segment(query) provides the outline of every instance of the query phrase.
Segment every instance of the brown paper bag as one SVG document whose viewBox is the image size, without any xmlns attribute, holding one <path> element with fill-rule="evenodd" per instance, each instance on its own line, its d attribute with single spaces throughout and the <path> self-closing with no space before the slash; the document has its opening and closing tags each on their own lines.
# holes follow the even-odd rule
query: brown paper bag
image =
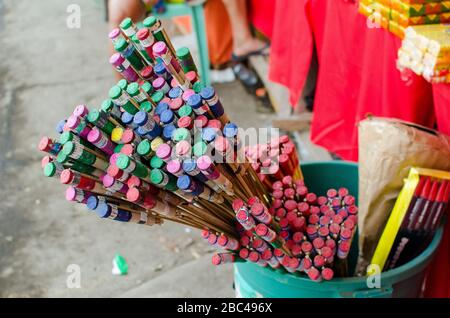
<svg viewBox="0 0 450 318">
<path fill-rule="evenodd" d="M 357 273 L 361 275 L 365 273 L 398 195 L 403 185 L 403 179 L 407 177 L 410 168 L 414 166 L 419 167 L 446 170 L 450 170 L 450 138 L 430 129 L 395 119 L 378 118 L 374 117 L 359 122 L 359 255 Z"/>
</svg>

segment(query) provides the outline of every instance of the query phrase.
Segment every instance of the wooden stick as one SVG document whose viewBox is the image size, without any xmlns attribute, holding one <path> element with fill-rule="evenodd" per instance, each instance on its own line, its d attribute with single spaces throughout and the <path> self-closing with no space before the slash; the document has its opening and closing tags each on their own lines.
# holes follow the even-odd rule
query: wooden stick
<svg viewBox="0 0 450 318">
<path fill-rule="evenodd" d="M 231 220 L 234 220 L 234 215 L 233 211 L 230 210 L 232 209 L 227 209 L 221 205 L 214 205 L 209 202 L 205 200 L 198 200 L 198 202 L 208 210 L 210 211 L 214 211 L 215 214 L 218 215 L 222 216 L 223 219 L 228 222 Z"/>
<path fill-rule="evenodd" d="M 229 231 L 233 232 L 233 227 L 231 226 L 229 220 L 228 222 L 220 219 L 203 210 L 199 208 L 195 208 L 196 215 L 199 215 L 207 220 L 212 224 L 214 224 L 220 227 L 220 228 L 227 229 L 227 231 Z"/>
<path fill-rule="evenodd" d="M 220 233 L 226 233 L 229 235 L 234 235 L 235 238 L 236 234 L 233 234 L 233 229 L 228 224 L 224 223 L 220 225 L 213 222 L 207 222 L 203 220 L 197 219 L 194 217 L 192 220 L 192 221 L 202 225 L 204 230 L 206 228 L 210 229 L 214 229 L 214 230 L 219 232 Z M 184 216 L 186 217 L 190 219 L 192 219 L 188 216 Z"/>
<path fill-rule="evenodd" d="M 121 124 L 111 116 L 110 115 L 108 119 L 117 127 L 119 127 L 124 128 L 122 124 Z"/>
</svg>

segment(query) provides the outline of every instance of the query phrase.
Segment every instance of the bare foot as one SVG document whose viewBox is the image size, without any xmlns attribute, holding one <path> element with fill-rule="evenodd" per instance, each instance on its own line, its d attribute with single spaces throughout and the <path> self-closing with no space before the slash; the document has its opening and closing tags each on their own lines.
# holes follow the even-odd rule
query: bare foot
<svg viewBox="0 0 450 318">
<path fill-rule="evenodd" d="M 237 56 L 244 56 L 252 52 L 254 52 L 263 49 L 267 44 L 264 42 L 256 38 L 250 38 L 252 39 L 241 43 L 234 46 L 233 53 Z M 269 50 L 268 46 L 264 51 L 260 53 L 264 54 L 268 54 Z"/>
</svg>

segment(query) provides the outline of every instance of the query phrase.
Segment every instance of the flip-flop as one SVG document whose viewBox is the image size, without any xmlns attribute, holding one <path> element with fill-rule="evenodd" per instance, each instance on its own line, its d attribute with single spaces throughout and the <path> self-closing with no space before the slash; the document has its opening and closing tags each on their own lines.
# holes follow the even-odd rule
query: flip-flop
<svg viewBox="0 0 450 318">
<path fill-rule="evenodd" d="M 257 88 L 258 80 L 257 75 L 251 70 L 241 63 L 238 63 L 234 65 L 232 69 L 236 76 L 244 86 L 247 89 L 253 94 L 254 90 Z"/>
<path fill-rule="evenodd" d="M 236 55 L 233 53 L 231 58 L 232 62 L 236 62 L 237 63 L 246 61 L 248 58 L 252 56 L 263 55 L 263 56 L 268 55 L 268 52 L 264 52 L 269 48 L 270 48 L 270 43 L 266 43 L 263 47 L 257 50 L 253 51 L 250 52 L 244 55 Z"/>
<path fill-rule="evenodd" d="M 236 76 L 243 86 L 248 93 L 256 97 L 259 101 L 257 108 L 258 113 L 272 113 L 273 109 L 272 105 L 267 95 L 267 92 L 264 86 L 256 72 L 242 63 L 236 63 L 233 67 L 233 71 Z"/>
</svg>

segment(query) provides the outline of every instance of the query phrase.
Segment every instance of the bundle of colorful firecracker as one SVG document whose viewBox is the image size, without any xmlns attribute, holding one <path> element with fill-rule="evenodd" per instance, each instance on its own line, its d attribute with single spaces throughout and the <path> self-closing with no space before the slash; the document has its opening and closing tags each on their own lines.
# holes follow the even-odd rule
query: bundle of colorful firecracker
<svg viewBox="0 0 450 318">
<path fill-rule="evenodd" d="M 245 155 L 247 159 L 251 164 L 253 168 L 257 173 L 261 181 L 270 192 L 273 182 L 280 180 L 285 176 L 293 176 L 294 181 L 304 179 L 299 165 L 300 163 L 296 150 L 294 142 L 286 135 L 275 138 L 272 138 L 270 142 L 264 144 L 260 144 L 252 146 L 247 146 L 245 149 Z"/>
<path fill-rule="evenodd" d="M 231 240 L 224 236 L 218 236 L 208 231 L 203 231 L 203 236 L 211 244 L 229 250 L 229 253 L 219 253 L 214 255 L 212 260 L 215 265 L 226 263 L 249 261 L 262 266 L 298 274 L 306 273 L 310 279 L 315 281 L 330 280 L 335 276 L 343 277 L 348 276 L 346 261 L 356 229 L 357 219 L 357 208 L 355 204 L 355 198 L 344 188 L 328 190 L 326 196 L 319 196 L 309 191 L 302 180 L 294 181 L 291 176 L 286 176 L 280 181 L 276 181 L 273 185 L 273 201 L 269 210 L 257 197 L 250 198 L 246 203 L 238 199 L 233 202 L 233 208 L 239 223 L 238 230 L 240 237 L 239 241 Z"/>
<path fill-rule="evenodd" d="M 303 261 L 303 269 L 309 268 L 305 262 L 318 260 L 312 267 L 322 270 L 320 275 L 311 269 L 307 274 L 316 280 L 321 276 L 329 280 L 333 275 L 330 258 L 337 249 L 344 259 L 354 230 L 349 214 L 357 213 L 350 196 L 341 195 L 328 198 L 320 204 L 312 202 L 306 189 L 307 200 L 295 191 L 303 186 L 294 145 L 285 137 L 271 140 L 270 149 L 279 149 L 282 160 L 279 165 L 283 172 L 274 177 L 272 186 L 276 191 L 286 187 L 281 198 L 275 190 L 275 205 L 268 209 L 271 203 L 270 190 L 265 187 L 250 163 L 245 158 L 238 127 L 229 121 L 219 98 L 212 87 L 202 85 L 196 68 L 187 48 L 176 52 L 157 18 L 151 17 L 144 21 L 144 28 L 138 30 L 130 19 L 125 19 L 110 35 L 118 52 L 111 57 L 111 62 L 125 78 L 110 89 L 109 96 L 98 109 L 82 105 L 77 106 L 71 114 L 57 124 L 56 131 L 60 134 L 58 140 L 43 136 L 38 148 L 48 154 L 41 160 L 45 176 L 57 178 L 62 184 L 70 185 L 66 191 L 66 200 L 84 204 L 102 218 L 149 225 L 161 224 L 166 220 L 203 230 L 203 237 L 227 251 L 213 256 L 213 263 L 218 264 L 247 259 L 275 267 L 283 255 L 283 268 L 294 271 L 286 262 Z M 339 231 L 321 239 L 325 242 L 337 241 L 333 248 L 318 247 L 318 242 L 312 240 L 312 234 L 300 237 L 303 230 L 298 220 L 313 214 L 319 218 L 330 217 L 329 221 L 317 226 L 317 230 L 339 224 Z M 314 243 L 308 252 L 295 252 L 295 244 L 304 242 L 301 247 Z M 286 212 L 298 217 L 280 217 L 281 204 L 286 206 Z M 283 178 L 284 185 L 277 179 L 291 172 L 295 173 L 295 183 L 287 176 Z M 321 212 L 321 206 L 338 207 L 339 211 Z M 308 211 L 296 207 L 298 203 L 311 207 Z M 320 258 L 328 255 L 325 262 L 321 267 Z M 332 213 L 342 215 L 337 217 L 330 222 Z M 279 163 L 273 158 L 272 162 L 276 167 Z M 295 209 L 292 200 L 297 200 Z"/>
</svg>

